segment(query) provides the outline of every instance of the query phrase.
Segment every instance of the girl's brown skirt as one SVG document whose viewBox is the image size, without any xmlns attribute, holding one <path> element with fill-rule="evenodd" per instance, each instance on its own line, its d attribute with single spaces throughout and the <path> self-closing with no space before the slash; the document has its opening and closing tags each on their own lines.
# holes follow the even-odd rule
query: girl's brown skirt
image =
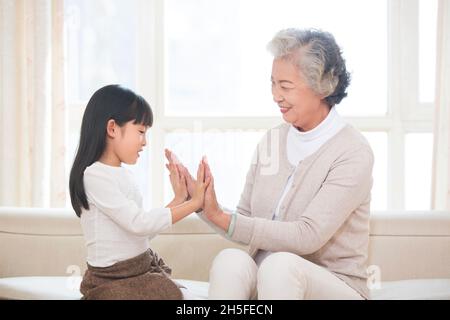
<svg viewBox="0 0 450 320">
<path fill-rule="evenodd" d="M 148 249 L 147 251 L 135 257 L 104 268 L 87 265 L 88 268 L 83 278 L 80 289 L 84 300 L 156 300 L 161 299 L 174 300 L 178 300 L 182 299 L 182 294 L 177 284 L 170 279 L 171 270 L 157 254 Z"/>
</svg>

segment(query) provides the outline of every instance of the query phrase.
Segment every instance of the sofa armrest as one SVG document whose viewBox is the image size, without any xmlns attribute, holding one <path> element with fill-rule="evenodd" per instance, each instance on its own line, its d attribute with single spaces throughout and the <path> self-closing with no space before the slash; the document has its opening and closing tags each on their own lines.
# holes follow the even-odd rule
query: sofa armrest
<svg viewBox="0 0 450 320">
<path fill-rule="evenodd" d="M 434 211 L 388 211 L 372 213 L 370 223 L 369 264 L 377 269 L 381 281 L 387 281 L 426 278 L 450 278 L 450 213 Z"/>
<path fill-rule="evenodd" d="M 370 232 L 371 236 L 386 236 L 390 235 L 401 236 L 450 236 L 450 212 L 444 211 L 380 211 L 378 212 L 372 212 L 370 219 Z"/>
</svg>

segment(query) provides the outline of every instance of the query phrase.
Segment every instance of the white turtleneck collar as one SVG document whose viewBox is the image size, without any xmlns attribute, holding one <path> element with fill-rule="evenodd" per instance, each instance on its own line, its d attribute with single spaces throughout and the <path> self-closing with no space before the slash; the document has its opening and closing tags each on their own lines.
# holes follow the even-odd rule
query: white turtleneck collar
<svg viewBox="0 0 450 320">
<path fill-rule="evenodd" d="M 325 119 L 317 126 L 309 131 L 303 132 L 300 131 L 292 125 L 289 130 L 287 138 L 287 151 L 288 159 L 291 164 L 296 166 L 302 160 L 316 151 L 327 141 L 343 128 L 346 124 L 345 120 L 339 115 L 333 106 Z"/>
</svg>

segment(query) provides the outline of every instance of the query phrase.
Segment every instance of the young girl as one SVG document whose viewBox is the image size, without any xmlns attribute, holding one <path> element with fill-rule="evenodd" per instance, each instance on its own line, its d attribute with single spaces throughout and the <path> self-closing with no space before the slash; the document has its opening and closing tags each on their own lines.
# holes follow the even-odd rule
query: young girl
<svg viewBox="0 0 450 320">
<path fill-rule="evenodd" d="M 84 299 L 183 299 L 183 294 L 179 287 L 169 278 L 171 271 L 157 255 L 149 249 L 149 240 L 181 219 L 200 208 L 203 203 L 205 190 L 210 180 L 204 178 L 204 164 L 200 163 L 198 170 L 198 182 L 195 187 L 195 194 L 187 201 L 186 183 L 173 164 L 169 165 L 171 182 L 174 186 L 175 198 L 164 208 L 153 209 L 147 212 L 142 209 L 142 198 L 129 173 L 121 164 L 135 164 L 146 142 L 145 134 L 147 129 L 152 126 L 153 116 L 150 106 L 142 97 L 127 89 L 117 85 L 110 85 L 100 89 L 91 97 L 83 116 L 79 146 L 70 175 L 70 195 L 73 208 L 80 219 L 87 247 L 87 270 L 83 278 L 80 289 Z"/>
</svg>

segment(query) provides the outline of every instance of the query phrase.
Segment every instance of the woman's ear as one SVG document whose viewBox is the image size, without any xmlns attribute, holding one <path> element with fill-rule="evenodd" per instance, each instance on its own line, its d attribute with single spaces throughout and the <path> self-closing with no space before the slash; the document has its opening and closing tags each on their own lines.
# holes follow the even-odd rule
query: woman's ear
<svg viewBox="0 0 450 320">
<path fill-rule="evenodd" d="M 115 138 L 117 134 L 117 131 L 118 127 L 115 121 L 116 120 L 110 119 L 107 123 L 106 132 L 107 130 L 107 136 L 111 138 Z"/>
</svg>

